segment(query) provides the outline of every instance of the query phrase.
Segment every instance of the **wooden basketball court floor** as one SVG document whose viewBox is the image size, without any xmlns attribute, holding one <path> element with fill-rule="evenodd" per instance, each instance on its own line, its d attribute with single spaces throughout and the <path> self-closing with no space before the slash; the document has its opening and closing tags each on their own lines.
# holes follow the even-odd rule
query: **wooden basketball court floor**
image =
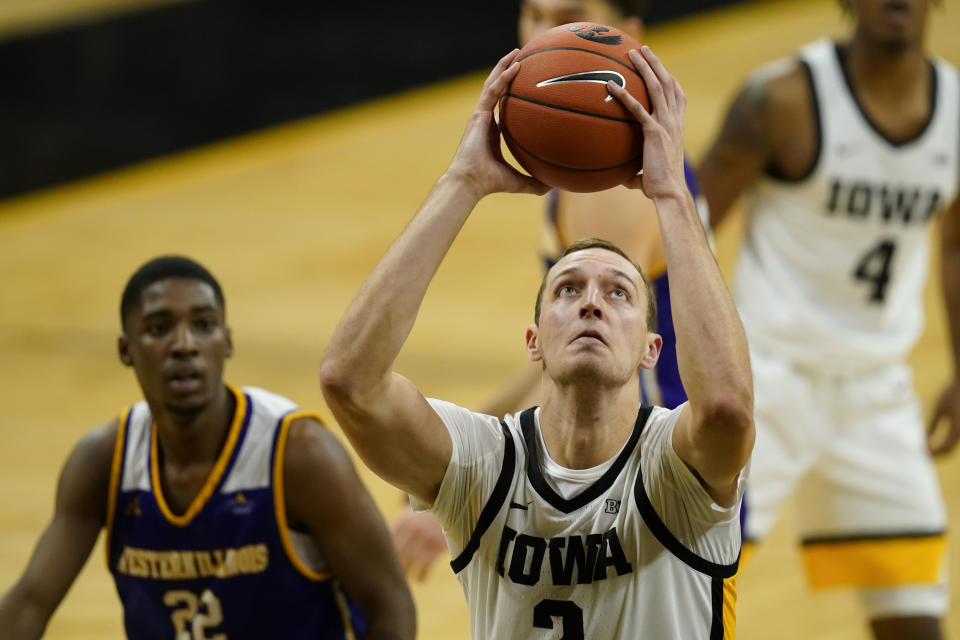
<svg viewBox="0 0 960 640">
<path fill-rule="evenodd" d="M 452 154 L 483 77 L 478 74 L 0 204 L 0 556 L 0 593 L 18 576 L 51 512 L 58 469 L 76 440 L 140 396 L 133 376 L 115 358 L 119 294 L 129 274 L 146 259 L 169 251 L 193 256 L 208 265 L 224 284 L 237 350 L 226 372 L 231 382 L 268 387 L 327 414 L 316 383 L 317 366 L 328 336 L 367 272 L 408 220 Z M 530 318 L 540 270 L 534 254 L 543 203 L 531 196 L 494 196 L 481 203 L 439 272 L 397 367 L 429 394 L 475 407 L 523 362 L 522 334 Z M 819 36 L 843 34 L 848 26 L 834 0 L 770 0 L 716 12 L 651 30 L 647 39 L 682 83 L 688 94 L 688 149 L 699 159 L 729 99 L 750 69 Z M 811 595 L 803 585 L 789 507 L 740 584 L 739 635 L 740 639 L 867 639 L 854 595 L 842 592 Z M 121 611 L 99 547 L 50 624 L 47 637 L 79 640 L 122 636 Z M 442 562 L 424 584 L 414 584 L 422 639 L 467 638 L 467 615 L 460 587 Z M 928 408 L 951 371 L 936 263 L 927 296 L 928 328 L 912 356 L 918 391 Z M 928 43 L 932 50 L 957 64 L 960 56 L 960 1 L 948 0 L 932 12 Z M 955 455 L 938 465 L 952 521 L 960 519 L 960 459 Z M 400 495 L 361 467 L 362 473 L 388 519 L 400 509 Z M 718 254 L 727 275 L 737 249 L 738 219 L 719 235 Z M 947 628 L 960 628 L 960 600 L 955 583 Z M 951 574 L 960 579 L 960 559 L 953 553 Z"/>
</svg>

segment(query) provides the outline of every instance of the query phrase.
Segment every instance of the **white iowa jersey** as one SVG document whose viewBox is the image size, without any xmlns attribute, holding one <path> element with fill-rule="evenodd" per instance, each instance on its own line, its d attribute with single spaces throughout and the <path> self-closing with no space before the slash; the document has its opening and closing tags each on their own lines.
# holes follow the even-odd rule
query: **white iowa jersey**
<svg viewBox="0 0 960 640">
<path fill-rule="evenodd" d="M 786 181 L 765 175 L 748 196 L 747 234 L 737 270 L 737 302 L 751 343 L 803 362 L 840 369 L 861 368 L 902 358 L 913 346 L 923 326 L 923 290 L 928 268 L 929 226 L 934 216 L 953 201 L 957 191 L 960 138 L 960 100 L 956 70 L 943 61 L 932 62 L 931 117 L 917 137 L 901 144 L 889 141 L 870 121 L 852 91 L 834 43 L 825 39 L 801 49 L 801 59 L 809 74 L 815 99 L 815 114 L 819 127 L 819 152 L 811 173 L 800 181 Z"/>
<path fill-rule="evenodd" d="M 478 640 L 617 639 L 651 639 L 716 640 L 733 637 L 735 592 L 732 579 L 737 569 L 740 548 L 739 503 L 727 509 L 716 505 L 673 449 L 671 433 L 680 409 L 642 408 L 629 441 L 615 458 L 595 470 L 599 475 L 571 490 L 570 476 L 592 472 L 570 470 L 560 483 L 543 462 L 546 455 L 539 432 L 539 410 L 530 409 L 503 422 L 442 401 L 430 400 L 453 438 L 453 454 L 433 509 L 444 528 L 453 559 L 451 563 L 466 594 L 470 612 L 472 637 Z"/>
</svg>

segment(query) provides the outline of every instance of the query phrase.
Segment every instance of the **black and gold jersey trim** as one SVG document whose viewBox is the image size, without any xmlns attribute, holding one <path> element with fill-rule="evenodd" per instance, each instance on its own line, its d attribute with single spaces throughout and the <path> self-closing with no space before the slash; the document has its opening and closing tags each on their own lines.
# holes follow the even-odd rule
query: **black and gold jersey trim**
<svg viewBox="0 0 960 640">
<path fill-rule="evenodd" d="M 451 566 L 455 574 L 460 573 L 469 563 L 479 548 L 482 537 L 494 520 L 505 502 L 513 482 L 516 465 L 516 452 L 513 436 L 507 425 L 501 421 L 505 441 L 503 462 L 498 480 L 490 497 L 482 510 L 472 534 L 466 545 L 459 555 L 450 562 Z"/>
<path fill-rule="evenodd" d="M 609 469 L 593 484 L 572 498 L 567 499 L 559 495 L 544 478 L 537 450 L 536 441 L 535 408 L 526 409 L 520 416 L 520 424 L 527 452 L 527 473 L 528 479 L 535 490 L 547 503 L 563 513 L 570 513 L 585 506 L 594 500 L 606 494 L 622 471 L 636 447 L 643 429 L 652 411 L 651 406 L 642 406 L 639 411 L 633 431 L 627 443 Z"/>
<path fill-rule="evenodd" d="M 737 572 L 739 561 L 739 556 L 733 563 L 726 565 L 714 563 L 699 556 L 684 546 L 669 530 L 660 518 L 648 497 L 643 482 L 642 467 L 635 482 L 634 493 L 638 509 L 646 525 L 662 545 L 676 557 L 693 569 L 710 576 L 723 579 L 733 577 Z"/>
</svg>

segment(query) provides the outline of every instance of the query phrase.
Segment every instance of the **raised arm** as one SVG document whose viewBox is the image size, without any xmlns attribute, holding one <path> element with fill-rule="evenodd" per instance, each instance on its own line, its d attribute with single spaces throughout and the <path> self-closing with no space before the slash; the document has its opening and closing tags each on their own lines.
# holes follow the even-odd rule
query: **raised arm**
<svg viewBox="0 0 960 640">
<path fill-rule="evenodd" d="M 399 563 L 394 553 L 386 526 L 374 502 L 355 470 L 348 454 L 336 438 L 313 418 L 303 417 L 292 421 L 284 449 L 284 493 L 289 523 L 306 525 L 336 577 L 364 611 L 368 621 L 367 640 L 412 640 L 415 635 L 416 620 L 413 600 Z"/>
<path fill-rule="evenodd" d="M 737 476 L 748 460 L 754 441 L 752 380 L 745 336 L 733 303 L 707 241 L 693 202 L 684 182 L 683 165 L 683 120 L 686 98 L 677 81 L 646 46 L 642 56 L 632 51 L 631 59 L 644 78 L 651 98 L 652 113 L 648 114 L 639 103 L 611 82 L 610 91 L 629 108 L 644 126 L 644 171 L 628 185 L 641 188 L 656 204 L 671 282 L 670 298 L 677 339 L 678 367 L 690 402 L 681 412 L 674 431 L 673 444 L 678 454 L 700 477 L 717 503 L 729 505 L 735 498 Z"/>
<path fill-rule="evenodd" d="M 492 115 L 499 97 L 519 69 L 515 50 L 500 60 L 487 79 L 451 165 L 441 177 L 414 218 L 370 274 L 334 332 L 322 361 L 320 376 L 323 393 L 338 422 L 366 464 L 387 481 L 429 504 L 435 499 L 453 448 L 445 426 L 414 385 L 408 380 L 392 371 L 393 363 L 410 332 L 430 281 L 468 216 L 483 196 L 498 191 L 545 194 L 547 187 L 509 167 L 500 155 L 499 131 Z"/>
<path fill-rule="evenodd" d="M 941 245 L 942 249 L 941 261 L 943 293 L 951 336 L 953 363 L 953 378 L 942 392 L 934 411 L 929 428 L 929 448 L 934 455 L 941 455 L 953 450 L 960 438 L 960 196 L 945 213 L 942 223 Z"/>
<path fill-rule="evenodd" d="M 18 640 L 41 638 L 51 616 L 60 603 L 86 561 L 105 522 L 112 455 L 118 426 L 114 423 L 88 434 L 75 447 L 63 467 L 58 485 L 54 516 L 39 540 L 24 573 L 0 601 L 0 627 L 3 637 Z"/>
</svg>

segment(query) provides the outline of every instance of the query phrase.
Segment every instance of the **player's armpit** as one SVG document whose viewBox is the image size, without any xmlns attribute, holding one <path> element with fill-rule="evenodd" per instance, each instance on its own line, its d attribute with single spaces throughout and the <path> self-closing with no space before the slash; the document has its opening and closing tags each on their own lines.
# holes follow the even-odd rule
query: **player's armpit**
<svg viewBox="0 0 960 640">
<path fill-rule="evenodd" d="M 4 638 L 40 638 L 49 619 L 63 598 L 86 561 L 105 522 L 112 457 L 118 428 L 115 421 L 88 434 L 74 448 L 63 467 L 58 485 L 54 517 L 42 535 L 21 578 L 0 600 L 0 626 Z"/>
<path fill-rule="evenodd" d="M 393 549 L 388 530 L 373 500 L 357 474 L 349 455 L 334 435 L 311 418 L 299 418 L 292 423 L 284 453 L 284 492 L 289 522 L 307 527 L 336 577 L 364 610 L 369 624 L 367 635 L 368 639 L 413 638 L 415 631 L 415 612 L 411 594 Z"/>
</svg>

